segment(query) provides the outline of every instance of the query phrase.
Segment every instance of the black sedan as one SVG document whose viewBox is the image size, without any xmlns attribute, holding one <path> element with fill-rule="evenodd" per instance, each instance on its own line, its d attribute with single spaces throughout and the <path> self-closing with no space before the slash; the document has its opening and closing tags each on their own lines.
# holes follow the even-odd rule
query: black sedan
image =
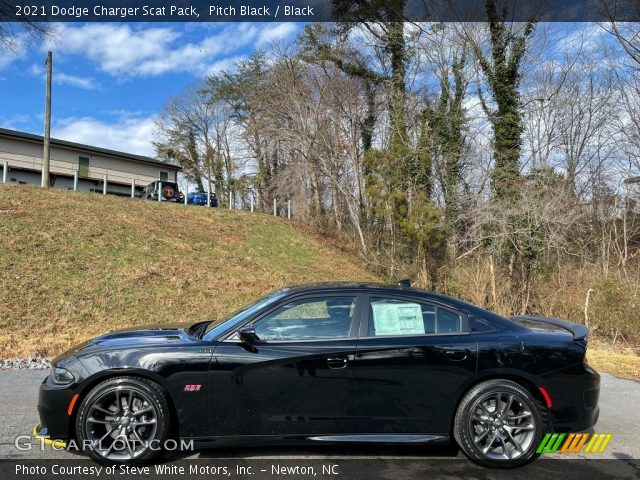
<svg viewBox="0 0 640 480">
<path fill-rule="evenodd" d="M 598 419 L 599 375 L 586 364 L 587 329 L 582 325 L 554 319 L 531 317 L 506 318 L 458 300 L 404 285 L 324 284 L 280 289 L 219 323 L 202 322 L 189 326 L 153 326 L 114 332 L 92 339 L 54 360 L 51 373 L 41 384 L 38 406 L 41 421 L 36 434 L 85 448 L 95 460 L 132 464 L 150 461 L 169 440 L 194 441 L 194 446 L 325 443 L 404 443 L 447 444 L 455 441 L 469 458 L 486 466 L 515 467 L 534 459 L 543 434 L 550 431 L 575 432 L 590 429 Z"/>
</svg>

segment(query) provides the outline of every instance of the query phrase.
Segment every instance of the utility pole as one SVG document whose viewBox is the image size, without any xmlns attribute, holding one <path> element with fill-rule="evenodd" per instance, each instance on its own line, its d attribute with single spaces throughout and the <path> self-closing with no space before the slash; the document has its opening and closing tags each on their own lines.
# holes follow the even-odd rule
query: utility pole
<svg viewBox="0 0 640 480">
<path fill-rule="evenodd" d="M 49 50 L 47 57 L 46 64 L 47 70 L 46 89 L 45 112 L 45 128 L 44 135 L 43 158 L 41 181 L 41 187 L 49 188 L 50 151 L 50 136 L 51 114 L 51 95 L 52 73 L 52 52 Z"/>
<path fill-rule="evenodd" d="M 207 176 L 208 180 L 207 201 L 207 207 L 210 208 L 211 206 L 211 193 L 212 189 L 211 170 L 211 156 L 212 154 L 211 149 L 207 143 L 207 150 L 206 154 L 207 164 Z"/>
</svg>

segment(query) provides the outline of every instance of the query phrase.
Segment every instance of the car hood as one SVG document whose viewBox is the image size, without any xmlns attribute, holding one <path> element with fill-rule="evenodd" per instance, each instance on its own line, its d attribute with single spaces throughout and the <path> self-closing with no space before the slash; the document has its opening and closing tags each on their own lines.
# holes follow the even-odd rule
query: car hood
<svg viewBox="0 0 640 480">
<path fill-rule="evenodd" d="M 161 343 L 181 340 L 186 334 L 191 324 L 168 324 L 166 325 L 153 325 L 129 328 L 116 331 L 101 335 L 90 340 L 91 343 L 97 344 L 114 343 L 112 342 L 123 343 Z"/>
<path fill-rule="evenodd" d="M 114 349 L 118 349 L 130 347 L 143 347 L 159 345 L 166 345 L 174 343 L 183 343 L 192 340 L 188 333 L 191 324 L 170 324 L 166 325 L 154 325 L 133 327 L 112 332 L 107 333 L 93 338 L 67 352 L 59 357 L 75 353 L 85 352 L 89 350 Z"/>
</svg>

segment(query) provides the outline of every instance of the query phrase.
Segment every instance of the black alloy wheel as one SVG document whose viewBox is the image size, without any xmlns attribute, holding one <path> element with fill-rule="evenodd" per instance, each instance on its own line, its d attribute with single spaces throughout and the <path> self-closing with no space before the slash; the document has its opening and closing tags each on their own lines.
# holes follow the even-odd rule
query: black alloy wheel
<svg viewBox="0 0 640 480">
<path fill-rule="evenodd" d="M 471 460 L 482 465 L 501 468 L 512 468 L 528 463 L 537 457 L 536 450 L 547 427 L 547 417 L 546 410 L 524 387 L 510 380 L 494 379 L 482 383 L 474 387 L 463 397 L 456 414 L 454 424 L 454 435 L 461 449 Z"/>
<path fill-rule="evenodd" d="M 118 377 L 104 381 L 93 388 L 81 403 L 76 419 L 76 434 L 80 445 L 89 445 L 88 453 L 92 457 L 103 462 L 133 465 L 143 463 L 155 457 L 161 452 L 169 430 L 169 409 L 165 393 L 160 386 L 148 380 L 130 377 Z"/>
</svg>

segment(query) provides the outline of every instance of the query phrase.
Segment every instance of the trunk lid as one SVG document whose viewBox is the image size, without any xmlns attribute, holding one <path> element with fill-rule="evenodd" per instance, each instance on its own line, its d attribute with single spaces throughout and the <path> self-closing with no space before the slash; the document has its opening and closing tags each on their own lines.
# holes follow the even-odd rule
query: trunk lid
<svg viewBox="0 0 640 480">
<path fill-rule="evenodd" d="M 548 317 L 543 317 L 532 315 L 511 316 L 510 319 L 523 326 L 536 331 L 554 333 L 570 333 L 575 341 L 586 341 L 588 334 L 588 327 L 584 325 L 560 319 Z"/>
</svg>

